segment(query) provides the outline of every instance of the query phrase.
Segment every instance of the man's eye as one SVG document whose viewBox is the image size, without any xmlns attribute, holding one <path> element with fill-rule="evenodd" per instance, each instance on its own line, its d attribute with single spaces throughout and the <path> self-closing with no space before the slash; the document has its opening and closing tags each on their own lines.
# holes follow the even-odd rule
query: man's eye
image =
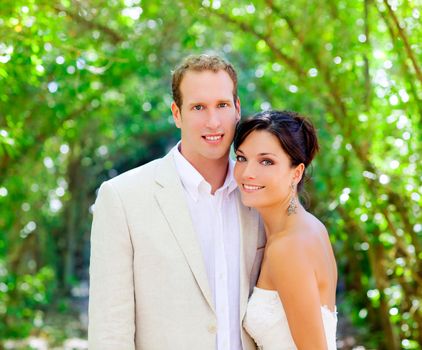
<svg viewBox="0 0 422 350">
<path fill-rule="evenodd" d="M 229 106 L 228 103 L 221 103 L 218 105 L 220 108 L 224 108 Z"/>
<path fill-rule="evenodd" d="M 267 160 L 263 160 L 261 163 L 265 166 L 273 165 L 274 164 L 273 161 L 269 160 L 265 159 Z"/>
<path fill-rule="evenodd" d="M 238 155 L 236 157 L 236 161 L 241 162 L 247 161 L 246 160 L 246 158 L 242 156 Z"/>
<path fill-rule="evenodd" d="M 192 108 L 195 110 L 199 111 L 203 109 L 203 106 L 201 105 L 196 105 Z"/>
</svg>

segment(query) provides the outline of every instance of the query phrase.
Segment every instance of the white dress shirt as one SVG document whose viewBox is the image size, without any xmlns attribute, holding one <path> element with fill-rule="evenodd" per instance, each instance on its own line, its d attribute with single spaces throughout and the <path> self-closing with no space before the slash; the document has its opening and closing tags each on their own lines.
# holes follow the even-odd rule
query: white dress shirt
<svg viewBox="0 0 422 350">
<path fill-rule="evenodd" d="M 174 157 L 176 168 L 182 182 L 194 228 L 198 238 L 204 261 L 217 318 L 217 350 L 241 350 L 239 297 L 240 293 L 239 281 L 240 277 L 240 231 L 235 190 L 237 186 L 233 177 L 234 161 L 229 160 L 229 168 L 224 185 L 211 195 L 211 186 L 202 176 L 182 155 L 179 150 L 180 141 L 172 150 Z"/>
</svg>

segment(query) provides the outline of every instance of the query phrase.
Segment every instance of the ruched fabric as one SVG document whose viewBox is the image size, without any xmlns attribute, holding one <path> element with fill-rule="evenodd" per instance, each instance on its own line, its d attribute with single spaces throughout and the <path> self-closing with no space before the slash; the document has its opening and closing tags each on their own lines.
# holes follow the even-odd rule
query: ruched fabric
<svg viewBox="0 0 422 350">
<path fill-rule="evenodd" d="M 243 325 L 246 330 L 255 341 L 259 350 L 293 350 L 297 349 L 292 337 L 285 312 L 277 291 L 263 289 L 255 287 L 249 301 L 246 314 Z M 321 312 L 327 344 L 328 350 L 336 350 L 336 345 L 337 313 L 329 310 L 327 306 L 321 306 Z"/>
</svg>

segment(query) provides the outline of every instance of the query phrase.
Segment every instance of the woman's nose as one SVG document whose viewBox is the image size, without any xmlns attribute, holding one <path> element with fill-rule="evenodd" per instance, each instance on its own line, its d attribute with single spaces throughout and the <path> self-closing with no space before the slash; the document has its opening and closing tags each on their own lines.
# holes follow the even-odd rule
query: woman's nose
<svg viewBox="0 0 422 350">
<path fill-rule="evenodd" d="M 247 162 L 245 166 L 245 168 L 243 174 L 243 178 L 247 180 L 251 180 L 256 178 L 256 170 L 252 162 Z"/>
</svg>

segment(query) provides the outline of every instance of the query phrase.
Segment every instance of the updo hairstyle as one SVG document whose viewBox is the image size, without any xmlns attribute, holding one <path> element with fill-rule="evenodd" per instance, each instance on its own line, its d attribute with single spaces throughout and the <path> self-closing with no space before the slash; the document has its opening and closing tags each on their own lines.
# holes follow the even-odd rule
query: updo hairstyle
<svg viewBox="0 0 422 350">
<path fill-rule="evenodd" d="M 279 111 L 276 110 L 257 113 L 252 117 L 240 122 L 237 127 L 234 139 L 234 150 L 236 151 L 252 131 L 266 131 L 276 136 L 279 141 L 282 148 L 286 153 L 290 159 L 292 168 L 302 163 L 304 164 L 305 168 L 302 178 L 296 187 L 299 194 L 302 190 L 305 177 L 305 172 L 319 149 L 316 131 L 310 120 L 302 116 L 295 112 L 287 111 Z"/>
</svg>

